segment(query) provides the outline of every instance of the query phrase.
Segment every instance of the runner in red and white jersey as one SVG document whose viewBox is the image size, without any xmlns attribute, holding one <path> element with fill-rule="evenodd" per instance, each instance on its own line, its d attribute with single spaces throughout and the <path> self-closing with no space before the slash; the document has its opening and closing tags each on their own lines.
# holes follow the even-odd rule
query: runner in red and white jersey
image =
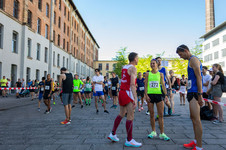
<svg viewBox="0 0 226 150">
<path fill-rule="evenodd" d="M 135 67 L 136 64 L 137 66 L 138 60 L 138 54 L 133 52 L 129 54 L 129 65 L 124 66 L 122 70 L 121 79 L 121 85 L 119 95 L 120 112 L 118 116 L 116 117 L 112 131 L 108 137 L 108 139 L 109 139 L 115 142 L 118 142 L 119 140 L 116 135 L 116 131 L 122 119 L 125 115 L 127 113 L 126 127 L 127 131 L 127 138 L 125 144 L 125 146 L 132 147 L 141 147 L 143 143 L 139 143 L 135 141 L 132 137 L 132 133 L 134 116 L 134 109 L 136 108 L 137 104 L 136 84 L 137 71 Z"/>
</svg>

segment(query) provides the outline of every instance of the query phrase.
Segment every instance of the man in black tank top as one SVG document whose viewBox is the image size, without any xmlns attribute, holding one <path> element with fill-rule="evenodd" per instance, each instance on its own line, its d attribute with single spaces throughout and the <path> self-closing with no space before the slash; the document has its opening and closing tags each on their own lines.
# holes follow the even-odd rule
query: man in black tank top
<svg viewBox="0 0 226 150">
<path fill-rule="evenodd" d="M 47 111 L 46 109 L 45 114 L 47 114 L 51 112 L 50 102 L 52 91 L 52 83 L 51 78 L 49 73 L 47 76 L 47 80 L 45 81 L 44 88 L 43 96 L 44 102 L 47 107 Z"/>
<path fill-rule="evenodd" d="M 72 92 L 73 94 L 73 75 L 67 71 L 68 70 L 64 67 L 62 68 L 61 69 L 61 73 L 59 82 L 59 86 L 62 88 L 62 101 L 64 106 L 66 118 L 65 120 L 60 123 L 62 124 L 70 124 L 71 122 L 71 104 L 73 97 Z"/>
</svg>

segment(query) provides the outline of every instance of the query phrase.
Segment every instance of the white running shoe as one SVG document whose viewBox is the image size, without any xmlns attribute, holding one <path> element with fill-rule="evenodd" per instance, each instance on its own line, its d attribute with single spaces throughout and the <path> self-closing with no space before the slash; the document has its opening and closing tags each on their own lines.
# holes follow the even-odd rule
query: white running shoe
<svg viewBox="0 0 226 150">
<path fill-rule="evenodd" d="M 133 138 L 131 141 L 127 141 L 127 140 L 126 138 L 125 146 L 128 147 L 141 147 L 142 145 L 142 143 L 140 143 L 136 142 Z"/>
<path fill-rule="evenodd" d="M 109 140 L 116 142 L 120 141 L 119 140 L 117 137 L 117 135 L 113 135 L 111 132 L 110 135 L 108 137 Z"/>
</svg>

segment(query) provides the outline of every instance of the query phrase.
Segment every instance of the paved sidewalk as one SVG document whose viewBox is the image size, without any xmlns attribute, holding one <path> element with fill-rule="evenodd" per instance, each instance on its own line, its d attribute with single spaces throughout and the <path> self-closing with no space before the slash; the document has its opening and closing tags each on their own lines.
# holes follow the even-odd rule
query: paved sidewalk
<svg viewBox="0 0 226 150">
<path fill-rule="evenodd" d="M 46 115 L 44 114 L 45 108 L 43 104 L 41 106 L 41 112 L 37 112 L 37 100 L 32 101 L 28 98 L 15 99 L 14 97 L 9 97 L 7 98 L 0 98 L 0 116 L 1 120 L 0 127 L 0 150 L 25 150 L 73 150 L 113 150 L 132 149 L 123 146 L 126 138 L 125 117 L 122 121 L 118 129 L 117 134 L 120 139 L 120 143 L 112 143 L 106 138 L 111 131 L 113 124 L 113 122 L 119 111 L 119 108 L 115 109 L 109 109 L 112 103 L 109 99 L 107 106 L 110 114 L 105 114 L 101 104 L 99 104 L 99 114 L 97 115 L 95 110 L 94 101 L 92 100 L 91 106 L 85 106 L 82 110 L 79 105 L 72 109 L 72 121 L 71 125 L 62 125 L 59 123 L 65 119 L 64 109 L 58 98 L 57 105 L 52 105 L 53 109 L 51 114 Z M 138 142 L 142 142 L 143 146 L 138 149 L 145 150 L 185 150 L 182 146 L 183 143 L 188 142 L 193 139 L 193 135 L 192 124 L 189 118 L 188 102 L 185 106 L 179 106 L 179 98 L 177 94 L 175 97 L 175 108 L 177 114 L 181 114 L 181 116 L 167 117 L 164 118 L 165 126 L 165 132 L 171 139 L 171 141 L 163 141 L 157 138 L 152 140 L 147 138 L 147 136 L 151 130 L 149 116 L 145 115 L 145 111 L 139 112 L 136 109 L 134 125 L 133 136 Z M 221 150 L 226 149 L 226 123 L 219 125 L 215 125 L 208 121 L 202 121 L 203 125 L 203 146 L 205 150 Z M 226 108 L 224 108 L 224 116 L 226 119 Z M 158 122 L 157 125 L 157 131 L 159 134 Z M 223 102 L 226 103 L 226 99 L 224 98 Z M 147 110 L 146 105 L 144 110 Z"/>
</svg>

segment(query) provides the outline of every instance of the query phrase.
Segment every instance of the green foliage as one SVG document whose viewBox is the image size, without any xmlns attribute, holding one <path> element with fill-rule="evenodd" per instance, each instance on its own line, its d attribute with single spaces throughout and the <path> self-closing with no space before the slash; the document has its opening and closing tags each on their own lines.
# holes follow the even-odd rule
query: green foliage
<svg viewBox="0 0 226 150">
<path fill-rule="evenodd" d="M 124 65 L 128 64 L 128 59 L 127 57 L 128 55 L 126 51 L 128 49 L 125 47 L 126 48 L 122 48 L 116 52 L 116 56 L 113 60 L 117 61 L 116 65 L 115 63 L 114 71 L 119 77 L 120 79 L 121 77 L 121 71 Z"/>
<path fill-rule="evenodd" d="M 196 41 L 195 43 L 195 47 L 190 50 L 191 53 L 199 58 L 201 57 L 202 53 L 202 48 L 203 44 L 202 46 L 201 41 Z"/>
<path fill-rule="evenodd" d="M 139 72 L 145 73 L 143 72 L 147 72 L 145 71 L 152 69 L 150 67 L 150 63 L 152 59 L 153 56 L 152 55 L 148 55 L 146 56 L 140 57 L 138 63 L 137 67 L 136 65 L 137 70 L 137 74 Z"/>
</svg>

